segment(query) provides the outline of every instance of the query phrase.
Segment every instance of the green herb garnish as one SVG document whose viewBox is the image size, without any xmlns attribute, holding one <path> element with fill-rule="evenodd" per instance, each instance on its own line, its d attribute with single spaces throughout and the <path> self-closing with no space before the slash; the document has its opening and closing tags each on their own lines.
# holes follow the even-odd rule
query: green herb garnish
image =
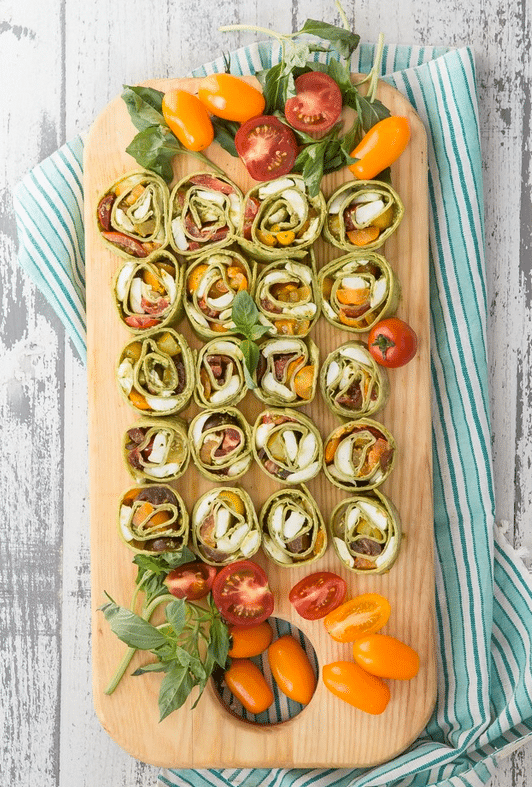
<svg viewBox="0 0 532 787">
<path fill-rule="evenodd" d="M 237 293 L 233 301 L 232 312 L 232 321 L 234 322 L 236 331 L 245 337 L 240 346 L 244 356 L 244 374 L 247 386 L 251 389 L 256 387 L 252 378 L 257 366 L 259 358 L 259 348 L 255 341 L 270 331 L 271 326 L 263 325 L 260 321 L 260 313 L 255 303 L 247 291 L 242 290 Z"/>
</svg>

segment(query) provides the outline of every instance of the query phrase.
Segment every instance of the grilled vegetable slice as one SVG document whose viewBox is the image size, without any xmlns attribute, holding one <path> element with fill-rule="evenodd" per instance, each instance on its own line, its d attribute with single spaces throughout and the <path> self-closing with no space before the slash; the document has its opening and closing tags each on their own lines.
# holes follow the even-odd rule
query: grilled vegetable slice
<svg viewBox="0 0 532 787">
<path fill-rule="evenodd" d="M 188 465 L 190 455 L 186 429 L 184 422 L 177 418 L 171 419 L 141 419 L 128 429 L 124 436 L 123 447 L 123 454 L 126 466 L 128 470 L 138 483 L 168 481 L 177 479 L 184 473 Z"/>
<path fill-rule="evenodd" d="M 304 340 L 296 337 L 271 339 L 260 345 L 258 362 L 254 380 L 257 386 L 253 392 L 260 400 L 271 406 L 285 406 L 297 407 L 310 403 L 314 398 L 318 376 L 319 350 L 311 339 Z"/>
<path fill-rule="evenodd" d="M 194 257 L 205 252 L 223 248 L 232 243 L 241 228 L 243 219 L 243 195 L 237 186 L 227 178 L 207 172 L 197 172 L 181 179 L 174 188 L 170 196 L 169 219 L 169 237 L 171 246 L 176 252 L 185 257 Z"/>
<path fill-rule="evenodd" d="M 269 558 L 282 567 L 287 567 L 311 563 L 319 559 L 324 553 L 327 547 L 327 531 L 319 508 L 307 489 L 303 486 L 302 488 L 281 489 L 270 496 L 262 507 L 259 517 L 260 524 L 263 532 L 263 548 Z"/>
<path fill-rule="evenodd" d="M 192 541 L 194 550 L 202 560 L 210 565 L 224 565 L 249 558 L 258 550 L 261 544 L 261 533 L 253 504 L 247 492 L 238 487 L 217 487 L 203 494 L 195 505 L 191 516 Z"/>
<path fill-rule="evenodd" d="M 138 261 L 128 260 L 118 271 L 114 281 L 113 291 L 116 305 L 120 319 L 131 332 L 138 333 L 157 327 L 163 327 L 179 320 L 183 299 L 183 291 L 184 269 L 171 254 L 163 250 L 153 253 L 148 260 Z"/>
<path fill-rule="evenodd" d="M 320 385 L 323 397 L 331 410 L 341 417 L 351 419 L 369 416 L 386 406 L 390 389 L 388 376 L 385 370 L 377 364 L 369 351 L 361 342 L 347 342 L 329 354 L 321 368 L 320 377 Z"/>
<path fill-rule="evenodd" d="M 182 499 L 178 493 L 166 484 L 134 487 L 122 496 L 119 507 L 118 527 L 121 538 L 130 549 L 137 553 L 150 554 L 179 551 L 187 544 L 189 529 L 189 517 Z"/>
<path fill-rule="evenodd" d="M 146 415 L 170 415 L 181 411 L 186 407 L 191 397 L 194 386 L 194 368 L 192 352 L 183 336 L 169 328 L 140 334 L 136 339 L 128 343 L 120 355 L 117 371 L 117 380 L 123 396 L 132 407 Z"/>
<path fill-rule="evenodd" d="M 384 257 L 373 252 L 353 252 L 330 262 L 321 269 L 318 278 L 321 297 L 321 308 L 324 316 L 335 327 L 355 333 L 365 332 L 386 316 L 394 314 L 399 302 L 400 292 L 399 281 Z"/>
<path fill-rule="evenodd" d="M 317 475 L 321 468 L 323 459 L 323 450 L 321 437 L 318 430 L 309 418 L 297 411 L 286 408 L 284 409 L 272 409 L 262 412 L 256 420 L 253 430 L 253 453 L 261 469 L 273 479 L 288 484 L 298 484 L 309 480 Z"/>
<path fill-rule="evenodd" d="M 240 340 L 232 337 L 214 339 L 203 346 L 198 353 L 196 365 L 196 387 L 194 393 L 195 400 L 200 407 L 213 408 L 217 407 L 235 405 L 244 398 L 247 392 L 243 368 L 244 358 L 240 345 Z"/>
<path fill-rule="evenodd" d="M 367 250 L 380 248 L 388 237 L 397 229 L 404 215 L 404 206 L 399 196 L 392 187 L 382 181 L 372 180 L 363 180 L 344 184 L 334 192 L 327 204 L 324 237 L 337 248 L 348 250 L 359 248 Z"/>
<path fill-rule="evenodd" d="M 291 174 L 254 186 L 244 197 L 244 223 L 237 242 L 254 258 L 263 261 L 292 258 L 300 258 L 305 256 L 305 250 L 309 248 L 320 235 L 325 215 L 325 199 L 320 191 L 316 197 L 309 197 L 303 177 Z"/>
<path fill-rule="evenodd" d="M 243 415 L 235 407 L 227 407 L 199 413 L 192 421 L 189 427 L 189 442 L 193 460 L 198 470 L 205 478 L 217 481 L 224 480 L 235 480 L 245 474 L 252 463 L 251 429 Z"/>
<path fill-rule="evenodd" d="M 235 333 L 235 325 L 232 319 L 232 306 L 236 292 L 243 291 L 251 292 L 253 288 L 253 273 L 244 257 L 235 251 L 207 252 L 194 261 L 187 269 L 184 305 L 185 311 L 193 329 L 204 341 L 221 335 Z"/>
<path fill-rule="evenodd" d="M 168 244 L 167 221 L 169 194 L 167 185 L 156 173 L 144 171 L 135 171 L 126 174 L 113 183 L 101 197 L 96 208 L 96 217 L 99 233 L 105 245 L 118 255 L 127 259 L 137 259 L 147 257 L 157 250 L 164 248 Z"/>
<path fill-rule="evenodd" d="M 391 472 L 395 462 L 396 444 L 393 437 L 383 425 L 369 418 L 348 422 L 336 428 L 326 440 L 324 448 L 324 471 L 329 480 L 338 487 L 350 491 L 364 491 L 371 490 L 382 484 Z"/>
<path fill-rule="evenodd" d="M 389 571 L 398 556 L 401 540 L 401 524 L 398 511 L 388 497 L 374 489 L 372 493 L 350 497 L 337 505 L 331 514 L 330 531 L 334 547 L 338 556 L 344 565 L 355 573 L 381 574 Z"/>
<path fill-rule="evenodd" d="M 271 326 L 270 335 L 306 336 L 319 317 L 319 293 L 313 260 L 311 255 L 312 265 L 290 259 L 271 263 L 260 274 L 257 280 L 255 298 L 263 324 Z"/>
</svg>

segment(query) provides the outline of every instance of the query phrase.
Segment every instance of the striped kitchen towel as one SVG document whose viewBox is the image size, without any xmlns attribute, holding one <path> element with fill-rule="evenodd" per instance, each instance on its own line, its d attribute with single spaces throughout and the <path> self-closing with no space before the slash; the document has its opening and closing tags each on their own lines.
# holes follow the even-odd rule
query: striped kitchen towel
<svg viewBox="0 0 532 787">
<path fill-rule="evenodd" d="M 165 770 L 159 776 L 159 787 L 223 785 L 278 787 L 330 786 L 449 787 L 485 785 L 496 768 L 497 759 L 532 737 L 532 587 L 527 570 L 495 526 L 487 382 L 486 345 L 487 308 L 484 263 L 481 161 L 473 56 L 470 49 L 386 46 L 381 70 L 385 79 L 402 91 L 417 110 L 429 131 L 431 221 L 430 230 L 434 484 L 436 559 L 436 602 L 439 682 L 436 709 L 422 734 L 407 751 L 386 764 L 367 770 L 307 769 Z M 85 354 L 81 206 L 82 142 L 77 138 L 33 170 L 18 187 L 15 200 L 20 242 L 19 261 L 57 309 L 82 358 Z M 277 44 L 250 45 L 231 55 L 232 73 L 248 74 L 271 65 L 280 58 Z M 363 44 L 353 56 L 352 71 L 367 72 L 371 66 L 375 47 Z M 198 76 L 225 68 L 222 57 L 193 73 Z"/>
</svg>

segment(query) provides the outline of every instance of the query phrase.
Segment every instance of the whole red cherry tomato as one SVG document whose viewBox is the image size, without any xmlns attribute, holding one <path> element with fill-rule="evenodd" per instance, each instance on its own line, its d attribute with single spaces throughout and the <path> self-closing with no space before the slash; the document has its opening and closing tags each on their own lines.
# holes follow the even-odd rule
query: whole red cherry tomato
<svg viewBox="0 0 532 787">
<path fill-rule="evenodd" d="M 346 581 L 332 572 L 317 572 L 301 579 L 290 591 L 289 599 L 299 614 L 305 619 L 313 620 L 322 618 L 341 604 L 345 597 L 346 591 Z"/>
<path fill-rule="evenodd" d="M 214 139 L 214 131 L 212 123 L 206 108 L 196 96 L 186 91 L 179 89 L 173 89 L 164 94 L 162 105 L 162 109 L 165 120 L 171 130 L 184 147 L 192 151 L 201 151 L 208 147 Z"/>
<path fill-rule="evenodd" d="M 242 123 L 263 113 L 265 106 L 265 100 L 262 92 L 242 79 L 226 73 L 210 75 L 200 81 L 198 89 L 198 98 L 212 115 L 228 120 Z"/>
<path fill-rule="evenodd" d="M 310 702 L 316 687 L 316 677 L 312 666 L 306 653 L 297 640 L 292 635 L 285 635 L 276 640 L 268 648 L 268 659 L 273 678 L 283 693 L 290 698 L 304 705 Z"/>
<path fill-rule="evenodd" d="M 342 110 L 342 96 L 339 86 L 333 78 L 322 72 L 312 71 L 303 74 L 296 78 L 295 82 L 296 96 L 289 98 L 285 104 L 285 115 L 288 122 L 296 129 L 317 137 L 326 133 L 337 121 Z"/>
<path fill-rule="evenodd" d="M 170 593 L 178 598 L 185 598 L 189 600 L 197 600 L 206 596 L 211 589 L 216 573 L 216 568 L 198 561 L 185 564 L 174 569 L 168 574 L 164 582 Z"/>
<path fill-rule="evenodd" d="M 324 624 L 328 632 L 333 639 L 340 642 L 350 642 L 356 640 L 358 637 L 378 631 L 387 623 L 392 609 L 387 599 L 380 594 L 368 593 L 353 598 L 339 606 L 325 617 Z"/>
<path fill-rule="evenodd" d="M 224 567 L 216 576 L 213 586 L 213 597 L 216 606 L 227 622 L 239 626 L 254 626 L 266 620 L 273 611 L 274 603 L 273 595 L 268 587 L 267 576 L 261 567 L 252 561 L 247 560 L 235 562 Z"/>
<path fill-rule="evenodd" d="M 354 662 L 341 661 L 324 665 L 322 675 L 325 686 L 336 696 L 364 712 L 376 715 L 380 714 L 385 710 L 390 698 L 390 691 L 387 685 L 379 678 L 367 672 Z"/>
<path fill-rule="evenodd" d="M 405 643 L 390 636 L 378 634 L 371 634 L 357 639 L 353 644 L 353 655 L 357 664 L 371 674 L 384 678 L 403 680 L 409 680 L 417 675 L 419 668 L 419 657 L 416 651 Z"/>
<path fill-rule="evenodd" d="M 263 115 L 249 120 L 242 125 L 235 135 L 235 147 L 253 180 L 262 181 L 270 180 L 289 173 L 292 169 L 297 155 L 298 147 L 293 131 L 276 117 Z"/>
<path fill-rule="evenodd" d="M 410 138 L 410 126 L 407 117 L 393 116 L 384 119 L 375 124 L 351 153 L 352 158 L 359 158 L 357 162 L 349 166 L 350 171 L 358 178 L 364 180 L 370 180 L 396 161 L 406 148 Z"/>
<path fill-rule="evenodd" d="M 407 364 L 416 355 L 418 342 L 416 333 L 407 323 L 395 317 L 386 319 L 378 323 L 371 329 L 368 339 L 368 348 L 371 354 L 380 365 L 390 368 L 396 368 Z"/>
</svg>

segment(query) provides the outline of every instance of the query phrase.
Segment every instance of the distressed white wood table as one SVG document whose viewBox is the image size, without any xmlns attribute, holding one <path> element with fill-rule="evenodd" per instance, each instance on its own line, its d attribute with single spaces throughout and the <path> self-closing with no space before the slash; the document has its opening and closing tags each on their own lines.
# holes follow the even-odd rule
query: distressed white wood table
<svg viewBox="0 0 532 787">
<path fill-rule="evenodd" d="M 257 39 L 254 34 L 221 34 L 219 25 L 243 22 L 284 31 L 297 30 L 307 17 L 333 21 L 336 12 L 332 0 L 221 0 L 127 0 L 0 0 L 0 59 L 1 89 L 0 266 L 2 307 L 0 313 L 0 490 L 3 514 L 0 532 L 0 699 L 0 784 L 12 787 L 139 787 L 154 784 L 158 769 L 138 762 L 119 749 L 100 726 L 92 708 L 89 633 L 90 607 L 85 372 L 55 314 L 18 267 L 11 187 L 35 164 L 88 125 L 125 82 L 133 84 L 147 78 L 178 76 L 228 50 Z M 489 317 L 490 402 L 498 521 L 510 521 L 508 536 L 517 547 L 532 547 L 531 502 L 532 400 L 528 383 L 531 371 L 530 278 L 532 240 L 530 11 L 525 0 L 476 0 L 452 5 L 435 0 L 406 0 L 392 5 L 388 0 L 345 0 L 346 14 L 364 40 L 373 41 L 382 30 L 388 42 L 443 45 L 472 45 L 476 51 L 484 166 Z M 492 787 L 524 787 L 532 783 L 532 745 L 502 761 Z"/>
</svg>

